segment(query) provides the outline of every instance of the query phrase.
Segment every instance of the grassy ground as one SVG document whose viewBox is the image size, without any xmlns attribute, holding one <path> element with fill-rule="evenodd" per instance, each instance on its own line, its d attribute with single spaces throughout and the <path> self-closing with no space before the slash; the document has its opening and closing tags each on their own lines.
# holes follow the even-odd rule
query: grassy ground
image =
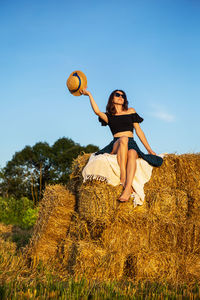
<svg viewBox="0 0 200 300">
<path fill-rule="evenodd" d="M 64 271 L 58 272 L 56 266 L 50 271 L 40 264 L 30 266 L 25 269 L 22 268 L 23 264 L 23 258 L 21 254 L 21 249 L 27 244 L 33 230 L 23 230 L 17 226 L 0 224 L 0 299 L 200 299 L 200 291 L 198 286 L 189 287 L 187 286 L 175 287 L 164 284 L 145 282 L 134 283 L 126 281 L 116 282 L 105 282 L 89 281 L 82 279 L 76 281 L 72 278 L 67 276 Z"/>
<path fill-rule="evenodd" d="M 49 277 L 49 281 L 45 284 L 39 281 L 35 285 L 28 286 L 25 284 L 14 281 L 0 286 L 0 298 L 3 299 L 200 299 L 200 295 L 199 288 L 188 289 L 187 287 L 182 287 L 176 288 L 165 285 L 160 285 L 156 283 L 140 283 L 136 285 L 129 282 L 115 282 L 107 283 L 89 282 L 83 279 L 76 282 L 72 279 L 68 279 L 67 281 L 54 281 L 53 278 Z"/>
</svg>

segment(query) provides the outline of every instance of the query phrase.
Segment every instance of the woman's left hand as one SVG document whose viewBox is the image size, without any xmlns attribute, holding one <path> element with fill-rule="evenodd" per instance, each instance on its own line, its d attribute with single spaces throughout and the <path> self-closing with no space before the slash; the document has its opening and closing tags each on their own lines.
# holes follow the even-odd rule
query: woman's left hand
<svg viewBox="0 0 200 300">
<path fill-rule="evenodd" d="M 82 89 L 81 91 L 80 89 L 80 93 L 83 95 L 89 96 L 90 94 L 91 93 L 87 90 L 85 89 Z"/>
<path fill-rule="evenodd" d="M 149 151 L 148 149 L 148 153 L 153 155 L 157 155 L 154 151 L 150 149 Z"/>
</svg>

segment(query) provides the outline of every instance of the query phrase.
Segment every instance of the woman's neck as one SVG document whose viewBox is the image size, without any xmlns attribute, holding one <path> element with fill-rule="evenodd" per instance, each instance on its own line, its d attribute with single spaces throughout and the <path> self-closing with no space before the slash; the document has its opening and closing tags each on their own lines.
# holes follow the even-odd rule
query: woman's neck
<svg viewBox="0 0 200 300">
<path fill-rule="evenodd" d="M 119 114 L 122 112 L 123 112 L 122 105 L 119 105 L 115 104 L 116 113 Z"/>
</svg>

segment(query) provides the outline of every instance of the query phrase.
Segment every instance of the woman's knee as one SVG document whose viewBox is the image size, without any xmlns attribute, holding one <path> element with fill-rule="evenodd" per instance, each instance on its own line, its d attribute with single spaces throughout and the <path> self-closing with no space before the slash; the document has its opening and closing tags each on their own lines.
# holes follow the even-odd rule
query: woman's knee
<svg viewBox="0 0 200 300">
<path fill-rule="evenodd" d="M 128 137 L 124 136 L 123 136 L 119 138 L 119 141 L 120 145 L 127 145 L 128 143 Z"/>
<path fill-rule="evenodd" d="M 136 150 L 132 149 L 131 148 L 128 152 L 128 158 L 138 159 L 136 158 L 138 158 L 138 154 Z"/>
</svg>

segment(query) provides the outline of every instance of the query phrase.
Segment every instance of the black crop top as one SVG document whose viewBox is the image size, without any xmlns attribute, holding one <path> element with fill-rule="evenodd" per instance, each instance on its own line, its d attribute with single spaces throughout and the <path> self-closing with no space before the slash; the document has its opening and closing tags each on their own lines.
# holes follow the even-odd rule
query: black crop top
<svg viewBox="0 0 200 300">
<path fill-rule="evenodd" d="M 99 117 L 98 119 L 101 123 L 102 127 L 103 126 L 109 125 L 111 131 L 113 135 L 119 132 L 128 131 L 134 132 L 133 131 L 133 123 L 140 123 L 144 120 L 136 113 L 119 115 L 112 115 L 108 113 L 104 113 L 107 115 L 108 119 L 108 123 L 107 123 L 102 119 Z"/>
</svg>

